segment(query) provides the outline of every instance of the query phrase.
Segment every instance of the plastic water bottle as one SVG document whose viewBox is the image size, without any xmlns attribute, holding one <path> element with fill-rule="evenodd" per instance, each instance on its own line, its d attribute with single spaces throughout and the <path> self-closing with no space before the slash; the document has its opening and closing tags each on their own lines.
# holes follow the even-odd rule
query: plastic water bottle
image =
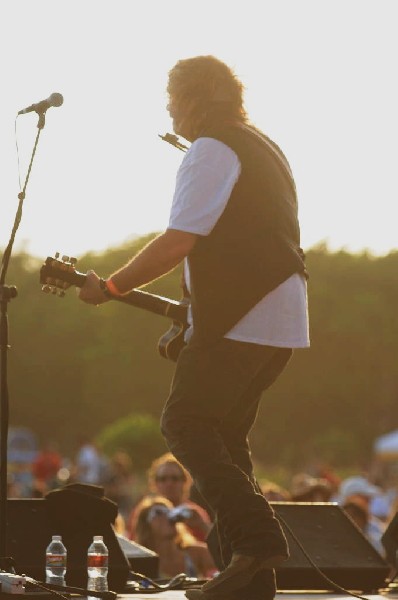
<svg viewBox="0 0 398 600">
<path fill-rule="evenodd" d="M 93 541 L 88 550 L 87 560 L 88 580 L 87 589 L 95 591 L 108 591 L 108 582 L 107 578 L 108 574 L 108 550 L 103 540 L 103 536 L 94 536 Z"/>
<path fill-rule="evenodd" d="M 62 541 L 62 537 L 59 535 L 53 535 L 52 540 L 46 549 L 46 583 L 48 583 L 65 586 L 65 578 L 67 563 L 67 551 Z"/>
</svg>

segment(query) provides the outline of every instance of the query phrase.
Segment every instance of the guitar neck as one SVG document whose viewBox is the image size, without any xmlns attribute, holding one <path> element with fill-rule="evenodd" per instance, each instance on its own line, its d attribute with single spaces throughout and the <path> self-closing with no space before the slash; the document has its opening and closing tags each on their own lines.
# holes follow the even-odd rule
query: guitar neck
<svg viewBox="0 0 398 600">
<path fill-rule="evenodd" d="M 140 308 L 156 314 L 174 319 L 184 324 L 186 323 L 187 301 L 178 301 L 147 292 L 139 289 L 134 289 L 122 296 L 113 296 L 114 300 Z M 69 273 L 70 277 L 65 276 L 65 280 L 79 287 L 83 286 L 86 280 L 86 274 L 75 271 L 74 273 Z"/>
<path fill-rule="evenodd" d="M 171 318 L 179 321 L 182 323 L 186 323 L 187 303 L 177 301 L 137 289 L 133 289 L 129 293 L 119 297 L 115 297 L 116 300 L 128 304 L 144 309 L 153 313 Z"/>
</svg>

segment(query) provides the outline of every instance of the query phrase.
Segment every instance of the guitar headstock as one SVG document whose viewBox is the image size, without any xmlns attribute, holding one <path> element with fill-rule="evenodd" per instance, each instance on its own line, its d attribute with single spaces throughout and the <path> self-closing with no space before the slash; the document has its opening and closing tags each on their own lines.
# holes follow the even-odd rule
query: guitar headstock
<svg viewBox="0 0 398 600">
<path fill-rule="evenodd" d="M 46 293 L 50 293 L 61 297 L 65 296 L 65 291 L 73 284 L 78 285 L 79 275 L 76 271 L 77 258 L 65 256 L 60 257 L 59 252 L 56 252 L 54 257 L 48 257 L 40 270 L 40 282 L 42 285 L 42 291 Z"/>
</svg>

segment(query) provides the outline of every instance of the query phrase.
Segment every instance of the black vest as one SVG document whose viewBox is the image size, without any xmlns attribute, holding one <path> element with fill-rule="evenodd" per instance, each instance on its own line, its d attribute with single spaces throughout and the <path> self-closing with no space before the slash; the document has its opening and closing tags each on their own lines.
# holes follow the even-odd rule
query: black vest
<svg viewBox="0 0 398 600">
<path fill-rule="evenodd" d="M 268 293 L 296 272 L 305 273 L 304 256 L 300 246 L 300 234 L 297 213 L 297 201 L 295 185 L 287 161 L 277 146 L 262 134 L 244 125 L 225 127 L 221 129 L 212 128 L 203 132 L 200 137 L 212 137 L 229 146 L 237 155 L 241 164 L 241 172 L 224 211 L 209 235 L 200 237 L 188 257 L 191 283 L 191 301 L 193 320 L 193 334 L 190 343 L 205 345 L 216 341 L 225 334 Z"/>
</svg>

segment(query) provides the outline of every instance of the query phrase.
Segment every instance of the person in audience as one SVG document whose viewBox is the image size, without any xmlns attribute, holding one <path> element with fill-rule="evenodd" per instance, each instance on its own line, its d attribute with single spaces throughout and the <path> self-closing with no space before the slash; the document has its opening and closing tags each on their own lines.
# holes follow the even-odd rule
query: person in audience
<svg viewBox="0 0 398 600">
<path fill-rule="evenodd" d="M 45 444 L 37 455 L 32 465 L 32 472 L 34 480 L 34 489 L 41 491 L 43 495 L 57 486 L 57 475 L 62 465 L 62 458 L 57 448 L 56 443 L 50 441 Z"/>
<path fill-rule="evenodd" d="M 102 483 L 101 468 L 102 470 L 102 460 L 96 444 L 90 439 L 86 437 L 81 437 L 79 448 L 75 460 L 76 471 L 74 477 L 77 482 L 88 484 L 99 485 Z"/>
<path fill-rule="evenodd" d="M 263 494 L 266 499 L 271 502 L 274 501 L 291 501 L 291 495 L 289 491 L 280 486 L 274 482 L 267 480 L 262 480 L 260 483 L 260 487 Z"/>
<path fill-rule="evenodd" d="M 129 455 L 123 451 L 116 451 L 110 459 L 108 475 L 104 484 L 105 495 L 117 504 L 120 515 L 124 522 L 128 519 L 133 506 L 133 491 L 135 479 L 132 466 L 132 461 Z"/>
<path fill-rule="evenodd" d="M 297 473 L 292 479 L 290 492 L 291 494 L 291 499 L 296 502 L 327 502 L 330 500 L 332 493 L 332 488 L 328 480 L 321 478 L 316 478 L 306 473 Z"/>
<path fill-rule="evenodd" d="M 364 476 L 360 475 L 361 476 L 352 476 L 345 479 L 341 482 L 334 500 L 342 505 L 353 499 L 358 499 L 359 502 L 369 507 L 372 500 L 374 498 L 381 494 L 381 489 L 373 484 Z"/>
<path fill-rule="evenodd" d="M 335 499 L 342 507 L 353 512 L 359 513 L 358 509 L 352 507 L 352 503 L 362 508 L 362 512 L 366 514 L 366 524 L 362 529 L 365 535 L 371 543 L 381 555 L 384 555 L 384 549 L 381 542 L 381 538 L 385 530 L 385 524 L 371 513 L 370 506 L 372 499 L 382 492 L 380 488 L 372 484 L 363 476 L 353 476 L 342 481 Z"/>
<path fill-rule="evenodd" d="M 185 517 L 184 522 L 191 533 L 198 541 L 205 541 L 211 527 L 211 519 L 207 511 L 202 506 L 190 499 L 190 493 L 192 482 L 189 474 L 174 456 L 169 451 L 153 461 L 148 472 L 148 487 L 151 495 L 159 495 L 168 499 L 174 507 L 182 506 L 190 508 L 190 516 Z M 134 508 L 127 522 L 127 531 L 129 539 L 135 539 L 134 524 L 134 516 L 135 510 Z"/>
<path fill-rule="evenodd" d="M 210 578 L 215 574 L 216 569 L 206 544 L 198 541 L 191 535 L 184 523 L 175 521 L 172 516 L 172 511 L 175 507 L 170 500 L 161 496 L 147 496 L 137 505 L 134 515 L 134 527 L 136 535 L 136 541 L 141 545 L 155 552 L 159 557 L 159 578 L 171 578 L 180 573 L 184 573 L 189 576 L 200 578 Z"/>
<path fill-rule="evenodd" d="M 369 511 L 367 504 L 360 501 L 356 498 L 349 499 L 341 506 L 350 517 L 368 540 L 381 556 L 385 557 L 385 550 L 381 541 L 381 538 L 384 531 L 384 528 L 381 522 L 377 525 L 377 521 L 373 518 Z"/>
<path fill-rule="evenodd" d="M 324 459 L 320 457 L 313 457 L 312 459 L 304 470 L 305 472 L 314 477 L 320 479 L 326 479 L 330 485 L 332 495 L 336 494 L 338 489 L 341 482 L 341 478 L 336 472 L 333 466 L 329 462 Z"/>
</svg>

